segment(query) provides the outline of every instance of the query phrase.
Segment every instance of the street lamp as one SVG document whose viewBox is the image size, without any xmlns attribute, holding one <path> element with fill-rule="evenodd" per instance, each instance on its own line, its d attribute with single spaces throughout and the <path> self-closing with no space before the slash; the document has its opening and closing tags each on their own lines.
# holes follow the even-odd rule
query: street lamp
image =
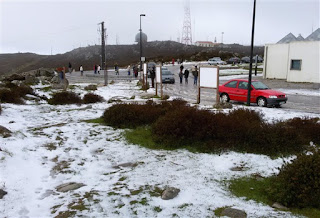
<svg viewBox="0 0 320 218">
<path fill-rule="evenodd" d="M 143 16 L 147 16 L 144 14 L 140 14 L 140 30 L 139 28 L 140 34 L 140 72 L 142 69 L 142 34 L 141 21 L 141 17 Z"/>
</svg>

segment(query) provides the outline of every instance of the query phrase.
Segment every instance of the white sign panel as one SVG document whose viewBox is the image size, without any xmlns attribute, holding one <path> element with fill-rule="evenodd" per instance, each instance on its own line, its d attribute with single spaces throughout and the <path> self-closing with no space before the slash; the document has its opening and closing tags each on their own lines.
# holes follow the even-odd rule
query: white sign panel
<svg viewBox="0 0 320 218">
<path fill-rule="evenodd" d="M 217 88 L 217 80 L 218 68 L 208 67 L 200 67 L 200 87 L 215 88 Z"/>
<path fill-rule="evenodd" d="M 141 61 L 144 62 L 145 62 L 145 57 L 141 57 Z"/>
<path fill-rule="evenodd" d="M 158 66 L 156 68 L 156 83 L 161 83 L 161 71 L 160 73 L 161 68 L 162 67 Z"/>
<path fill-rule="evenodd" d="M 143 65 L 143 71 L 144 75 L 147 75 L 147 64 L 145 62 Z"/>
</svg>

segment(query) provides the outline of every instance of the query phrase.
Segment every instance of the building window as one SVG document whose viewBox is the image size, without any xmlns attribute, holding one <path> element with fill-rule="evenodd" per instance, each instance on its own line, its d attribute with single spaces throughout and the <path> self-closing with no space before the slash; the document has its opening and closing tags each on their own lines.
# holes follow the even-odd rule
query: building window
<svg viewBox="0 0 320 218">
<path fill-rule="evenodd" d="M 301 70 L 301 62 L 303 61 L 299 60 L 291 60 L 291 65 L 290 70 Z"/>
</svg>

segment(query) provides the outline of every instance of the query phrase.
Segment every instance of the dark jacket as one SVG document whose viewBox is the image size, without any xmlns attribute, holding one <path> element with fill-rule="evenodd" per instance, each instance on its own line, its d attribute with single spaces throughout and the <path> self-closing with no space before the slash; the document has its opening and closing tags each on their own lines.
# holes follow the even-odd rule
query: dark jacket
<svg viewBox="0 0 320 218">
<path fill-rule="evenodd" d="M 184 72 L 184 77 L 187 78 L 188 78 L 189 74 L 189 70 L 187 68 Z"/>
</svg>

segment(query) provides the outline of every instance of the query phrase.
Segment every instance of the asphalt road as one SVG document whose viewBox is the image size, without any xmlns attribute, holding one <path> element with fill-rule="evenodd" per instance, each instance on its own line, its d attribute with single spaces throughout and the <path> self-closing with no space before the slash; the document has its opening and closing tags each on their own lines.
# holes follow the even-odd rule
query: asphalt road
<svg viewBox="0 0 320 218">
<path fill-rule="evenodd" d="M 285 93 L 285 89 L 291 89 L 297 90 L 297 94 L 287 94 L 288 98 L 287 103 L 280 108 L 273 108 L 276 110 L 291 110 L 314 113 L 320 114 L 320 96 L 315 96 L 305 95 L 299 94 L 299 89 L 312 89 L 312 84 L 302 83 L 288 83 L 284 81 L 278 80 L 264 80 L 261 76 L 257 76 L 253 79 L 261 81 L 267 84 L 270 88 L 275 89 L 282 89 Z M 178 74 L 180 65 L 176 65 L 172 66 L 166 66 L 175 76 L 175 84 L 163 84 L 163 90 L 164 94 L 171 96 L 177 96 L 183 98 L 188 101 L 192 103 L 196 103 L 198 91 L 197 86 L 193 84 L 193 77 L 191 73 L 189 75 L 188 84 L 186 84 L 184 78 L 182 84 L 179 83 L 179 78 Z M 104 84 L 104 80 L 103 71 L 98 74 L 93 74 L 93 71 L 85 71 L 84 76 L 80 76 L 80 72 L 74 72 L 71 74 L 65 74 L 70 83 L 97 83 Z M 201 89 L 201 105 L 206 105 L 211 106 L 216 103 L 216 90 L 210 89 Z M 127 80 L 132 80 L 137 79 L 132 76 L 132 72 L 129 77 L 126 70 L 120 70 L 120 76 L 115 75 L 115 72 L 111 70 L 112 71 L 108 71 L 108 81 Z M 230 79 L 227 77 L 220 76 L 220 85 Z M 249 77 L 245 75 L 241 78 L 247 79 Z M 237 102 L 232 102 L 235 104 L 244 104 Z M 192 65 L 184 65 L 188 68 Z M 257 106 L 254 103 L 253 106 Z"/>
</svg>

